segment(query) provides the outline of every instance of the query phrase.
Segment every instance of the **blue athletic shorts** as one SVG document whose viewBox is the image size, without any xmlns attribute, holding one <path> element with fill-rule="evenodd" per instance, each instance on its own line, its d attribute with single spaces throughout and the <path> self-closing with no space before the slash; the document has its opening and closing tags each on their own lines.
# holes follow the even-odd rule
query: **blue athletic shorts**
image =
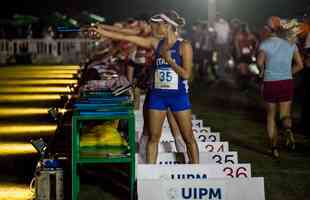
<svg viewBox="0 0 310 200">
<path fill-rule="evenodd" d="M 168 95 L 162 96 L 164 95 L 158 95 L 153 93 L 149 93 L 151 94 L 148 94 L 148 103 L 147 108 L 150 109 L 164 111 L 168 109 L 168 108 L 173 112 L 177 112 L 191 109 L 191 104 L 188 95 L 184 94 Z"/>
</svg>

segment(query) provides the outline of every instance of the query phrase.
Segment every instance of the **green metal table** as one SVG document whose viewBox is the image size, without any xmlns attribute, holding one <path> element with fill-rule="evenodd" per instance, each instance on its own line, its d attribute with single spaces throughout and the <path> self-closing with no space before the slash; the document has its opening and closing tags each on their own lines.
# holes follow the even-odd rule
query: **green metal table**
<svg viewBox="0 0 310 200">
<path fill-rule="evenodd" d="M 94 112 L 90 115 L 86 114 L 81 115 L 81 111 L 75 111 L 72 118 L 72 176 L 72 200 L 77 200 L 80 189 L 80 180 L 78 170 L 78 166 L 85 164 L 113 163 L 125 163 L 129 164 L 130 168 L 130 183 L 131 199 L 135 198 L 134 197 L 135 191 L 135 124 L 134 113 L 132 107 L 127 107 L 127 114 L 120 114 L 118 111 L 114 116 L 113 111 L 109 112 Z M 86 121 L 94 121 L 94 120 L 98 121 L 101 120 L 105 121 L 110 120 L 126 120 L 128 123 L 128 144 L 127 153 L 123 155 L 114 155 L 112 154 L 108 156 L 94 156 L 90 154 L 81 154 L 81 152 L 93 152 L 94 149 L 85 147 L 81 148 L 80 145 L 80 132 L 83 126 Z"/>
</svg>

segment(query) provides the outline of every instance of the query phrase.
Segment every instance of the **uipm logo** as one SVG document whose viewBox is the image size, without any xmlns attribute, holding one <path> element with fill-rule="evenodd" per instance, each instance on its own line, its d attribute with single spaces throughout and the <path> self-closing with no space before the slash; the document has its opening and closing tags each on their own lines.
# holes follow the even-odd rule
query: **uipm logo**
<svg viewBox="0 0 310 200">
<path fill-rule="evenodd" d="M 183 187 L 181 188 L 169 188 L 167 192 L 168 199 L 171 200 L 186 200 L 190 199 L 191 200 L 223 200 L 223 192 L 222 188 L 214 188 L 194 187 Z"/>
<path fill-rule="evenodd" d="M 171 179 L 173 180 L 177 179 L 178 180 L 187 180 L 191 179 L 194 180 L 199 179 L 197 180 L 201 179 L 205 180 L 208 179 L 208 178 L 207 174 L 171 174 Z"/>
</svg>

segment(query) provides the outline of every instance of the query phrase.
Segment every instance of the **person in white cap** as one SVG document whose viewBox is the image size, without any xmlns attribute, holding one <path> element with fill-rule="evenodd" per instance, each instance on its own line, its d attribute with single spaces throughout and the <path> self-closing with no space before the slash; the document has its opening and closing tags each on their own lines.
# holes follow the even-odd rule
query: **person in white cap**
<svg viewBox="0 0 310 200">
<path fill-rule="evenodd" d="M 155 50 L 154 77 L 154 82 L 149 95 L 148 113 L 149 119 L 149 130 L 150 134 L 147 146 L 147 162 L 151 164 L 156 163 L 158 151 L 157 150 L 162 131 L 162 126 L 168 109 L 171 110 L 180 129 L 181 134 L 185 142 L 190 163 L 194 164 L 199 163 L 199 158 L 198 147 L 192 129 L 192 125 L 191 104 L 189 99 L 187 79 L 191 78 L 193 61 L 193 52 L 190 42 L 178 38 L 178 29 L 185 24 L 185 20 L 178 15 L 175 11 L 170 11 L 152 17 L 149 21 L 159 23 L 156 32 L 160 35 L 164 36 L 163 38 L 151 37 L 131 36 L 106 30 L 100 27 L 88 29 L 94 31 L 104 37 L 131 42 L 141 47 Z"/>
</svg>

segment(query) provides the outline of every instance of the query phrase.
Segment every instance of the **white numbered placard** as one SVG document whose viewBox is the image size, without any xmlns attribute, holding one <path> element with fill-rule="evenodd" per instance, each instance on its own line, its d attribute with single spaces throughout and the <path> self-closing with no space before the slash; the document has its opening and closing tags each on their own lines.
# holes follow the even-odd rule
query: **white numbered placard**
<svg viewBox="0 0 310 200">
<path fill-rule="evenodd" d="M 175 71 L 170 68 L 164 68 L 160 69 L 156 69 L 155 74 L 155 89 L 175 90 L 179 89 L 178 88 L 178 84 L 179 80 L 178 76 Z"/>
<path fill-rule="evenodd" d="M 195 133 L 194 135 L 196 139 L 197 142 L 220 142 L 220 133 L 216 133 L 209 132 L 211 133 Z M 170 133 L 164 132 L 160 138 L 160 142 L 172 142 L 174 141 L 174 137 Z M 164 131 L 166 131 L 165 129 Z"/>
<path fill-rule="evenodd" d="M 236 152 L 215 153 L 214 153 L 199 152 L 199 163 L 202 164 L 238 164 L 238 153 Z M 184 154 L 185 153 L 159 153 L 158 155 L 157 164 L 162 165 L 186 164 L 186 160 Z M 145 164 L 145 161 L 139 156 L 137 156 L 139 164 Z"/>
<path fill-rule="evenodd" d="M 163 180 L 138 180 L 137 184 L 138 194 L 138 199 L 141 200 L 198 200 L 198 199 L 203 200 L 265 200 L 264 178 L 251 178 L 249 179 L 211 179 L 206 181 L 204 180 L 177 180 L 173 181 Z"/>
<path fill-rule="evenodd" d="M 200 135 L 209 134 L 207 133 L 211 134 L 212 132 L 211 133 L 211 128 L 209 127 L 204 127 L 200 128 L 193 128 L 192 131 L 193 129 L 193 134 L 196 135 Z M 172 139 L 172 135 L 169 125 L 165 127 L 164 126 L 162 131 L 162 135 L 161 137 L 166 139 L 163 140 L 170 140 L 171 137 Z M 218 141 L 220 140 L 219 138 Z M 219 137 L 219 134 L 218 135 Z"/>
<path fill-rule="evenodd" d="M 196 134 L 204 134 L 211 133 L 211 127 L 202 127 L 200 128 L 193 128 L 193 133 Z"/>
<path fill-rule="evenodd" d="M 197 165 L 193 164 L 175 165 L 160 165 L 142 164 L 137 166 L 137 179 L 153 179 L 176 180 L 199 180 L 204 179 L 206 180 L 212 178 L 247 178 L 251 177 L 251 168 L 250 164 L 221 165 L 215 164 L 201 164 Z"/>
<path fill-rule="evenodd" d="M 211 133 L 213 132 L 205 134 L 206 133 L 200 133 L 194 134 L 194 136 L 197 142 L 220 142 L 220 133 Z M 162 134 L 161 139 L 160 137 L 160 142 L 170 142 L 174 141 L 174 137 L 170 134 L 166 133 L 167 134 Z"/>
<path fill-rule="evenodd" d="M 205 143 L 208 142 L 220 142 L 220 133 L 216 132 L 212 132 L 205 134 L 206 133 L 201 133 L 195 134 L 196 141 L 199 142 Z"/>
<path fill-rule="evenodd" d="M 192 121 L 192 125 L 193 129 L 201 129 L 205 128 L 203 125 L 203 120 L 201 120 L 193 119 Z M 163 128 L 169 128 L 169 124 L 167 118 L 166 118 L 163 124 Z"/>
<path fill-rule="evenodd" d="M 213 153 L 228 152 L 229 150 L 229 146 L 228 142 L 206 142 L 208 143 L 197 142 L 199 152 L 215 152 Z M 159 144 L 158 148 L 158 152 L 177 152 L 176 146 L 174 141 L 171 141 L 167 142 L 163 142 Z"/>
<path fill-rule="evenodd" d="M 213 142 L 207 143 L 197 142 L 199 151 L 202 152 L 215 152 L 213 153 L 228 152 L 229 150 L 229 146 L 228 142 Z"/>
<path fill-rule="evenodd" d="M 192 124 L 193 128 L 203 128 L 203 120 L 192 120 Z"/>
</svg>

